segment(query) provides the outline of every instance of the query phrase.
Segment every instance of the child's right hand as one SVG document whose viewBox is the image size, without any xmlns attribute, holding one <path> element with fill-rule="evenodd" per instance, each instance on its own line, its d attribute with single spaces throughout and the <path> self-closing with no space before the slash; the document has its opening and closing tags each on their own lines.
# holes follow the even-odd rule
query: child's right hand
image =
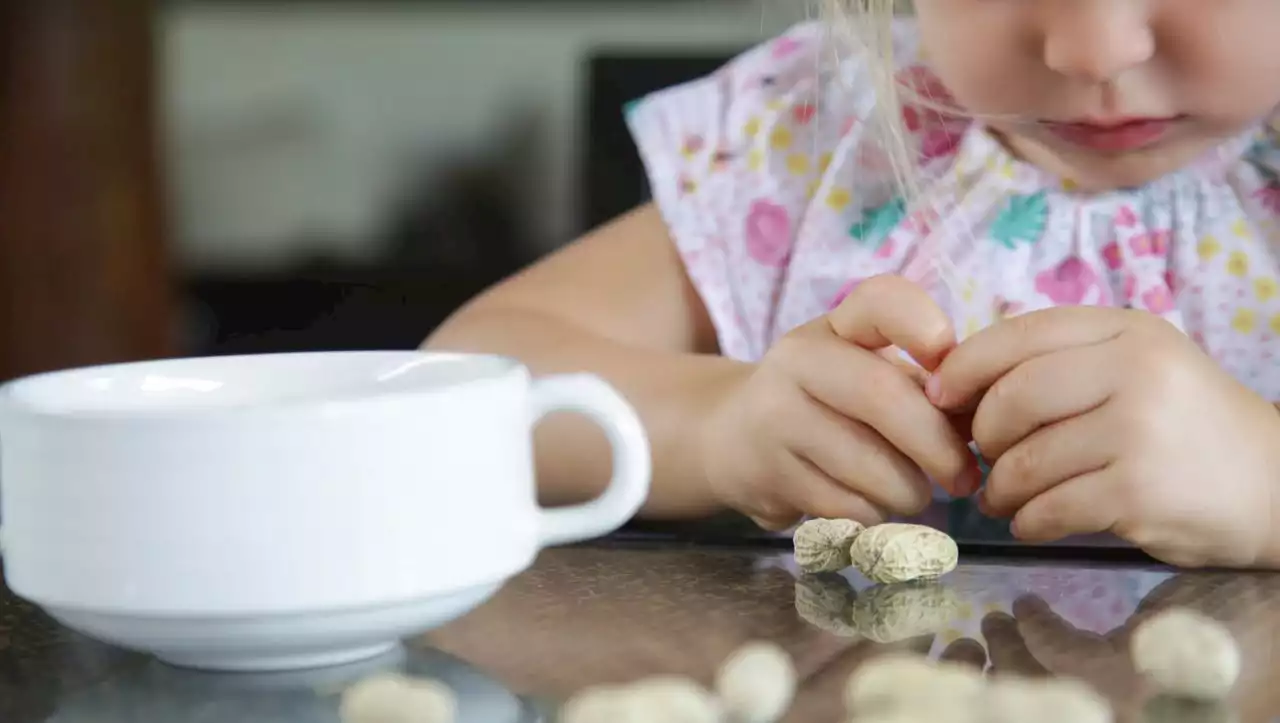
<svg viewBox="0 0 1280 723">
<path fill-rule="evenodd" d="M 866 280 L 834 311 L 798 328 L 779 340 L 751 372 L 729 386 L 708 418 L 700 449 L 709 481 L 722 502 L 746 514 L 767 529 L 782 530 L 806 516 L 855 519 L 870 524 L 884 520 L 887 514 L 911 515 L 920 512 L 932 499 L 930 476 L 956 495 L 972 495 L 982 480 L 976 462 L 951 420 L 928 401 L 922 387 L 923 372 L 898 359 L 894 348 L 904 350 L 926 370 L 935 368 L 956 343 L 954 331 L 946 315 L 921 288 L 899 277 L 885 276 Z"/>
</svg>

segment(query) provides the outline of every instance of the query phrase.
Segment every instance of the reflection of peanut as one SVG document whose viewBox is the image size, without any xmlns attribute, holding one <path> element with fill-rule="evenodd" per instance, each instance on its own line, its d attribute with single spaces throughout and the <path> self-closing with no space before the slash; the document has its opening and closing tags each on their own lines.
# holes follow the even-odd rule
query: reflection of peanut
<svg viewBox="0 0 1280 723">
<path fill-rule="evenodd" d="M 757 642 L 743 646 L 726 660 L 716 677 L 716 690 L 730 719 L 736 723 L 772 723 L 782 718 L 790 707 L 796 691 L 797 674 L 790 656 L 775 643 Z"/>
<path fill-rule="evenodd" d="M 936 632 L 947 626 L 958 614 L 962 602 L 959 596 L 952 588 L 930 581 L 889 585 L 877 585 L 862 592 L 852 606 L 850 617 L 854 627 L 861 636 L 879 643 L 892 643 Z"/>
<path fill-rule="evenodd" d="M 457 703 L 454 692 L 439 681 L 415 679 L 393 674 L 384 674 L 372 677 L 355 684 L 343 693 L 339 708 L 340 719 L 345 723 L 452 723 L 456 716 Z"/>
<path fill-rule="evenodd" d="M 834 572 L 842 570 L 850 566 L 849 550 L 854 541 L 864 528 L 861 524 L 852 520 L 834 519 L 814 519 L 804 522 L 795 532 L 793 538 L 794 554 L 797 565 L 805 572 Z"/>
<path fill-rule="evenodd" d="M 850 562 L 870 580 L 883 583 L 906 582 L 919 579 L 933 579 L 953 570 L 958 563 L 958 547 L 953 539 L 941 531 L 925 526 L 900 523 L 889 523 L 871 527 L 857 535 L 850 549 Z"/>
<path fill-rule="evenodd" d="M 1145 674 L 1167 694 L 1197 699 L 1212 700 L 1227 697 L 1241 672 L 1241 653 L 1231 633 L 1220 622 L 1186 609 L 1171 609 L 1156 615 L 1140 624 L 1134 632 L 1129 646 L 1134 668 Z"/>
<path fill-rule="evenodd" d="M 803 575 L 795 582 L 795 606 L 798 614 L 802 619 L 815 627 L 840 637 L 858 637 L 858 632 L 851 619 L 853 605 L 857 595 L 853 588 L 842 575 L 826 573 Z"/>
</svg>

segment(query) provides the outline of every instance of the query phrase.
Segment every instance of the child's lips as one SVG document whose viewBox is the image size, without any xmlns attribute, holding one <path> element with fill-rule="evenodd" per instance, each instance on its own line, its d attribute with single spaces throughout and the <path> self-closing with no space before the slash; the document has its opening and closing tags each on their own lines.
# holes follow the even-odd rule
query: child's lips
<svg viewBox="0 0 1280 723">
<path fill-rule="evenodd" d="M 1061 123 L 1048 121 L 1043 126 L 1056 136 L 1073 144 L 1094 150 L 1106 152 L 1119 152 L 1135 150 L 1155 143 L 1164 138 L 1180 117 L 1168 117 L 1120 118 Z"/>
</svg>

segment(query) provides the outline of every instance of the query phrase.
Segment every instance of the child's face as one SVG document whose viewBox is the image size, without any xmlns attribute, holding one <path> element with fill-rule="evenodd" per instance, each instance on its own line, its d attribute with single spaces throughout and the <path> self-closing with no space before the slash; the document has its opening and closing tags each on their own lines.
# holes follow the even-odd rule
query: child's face
<svg viewBox="0 0 1280 723">
<path fill-rule="evenodd" d="M 1181 167 L 1211 147 L 1241 132 L 1280 105 L 1280 0 L 916 0 L 917 14 L 929 63 L 961 105 L 974 114 L 998 116 L 987 121 L 1019 156 L 1088 189 L 1103 189 L 1140 185 Z"/>
</svg>

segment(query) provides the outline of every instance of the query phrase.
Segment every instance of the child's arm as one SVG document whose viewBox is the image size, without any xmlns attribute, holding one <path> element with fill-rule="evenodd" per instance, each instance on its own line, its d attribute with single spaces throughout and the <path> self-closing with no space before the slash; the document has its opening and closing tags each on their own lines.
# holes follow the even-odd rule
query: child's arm
<svg viewBox="0 0 1280 723">
<path fill-rule="evenodd" d="M 424 348 L 504 354 L 520 359 L 537 374 L 585 371 L 604 377 L 631 401 L 647 426 L 654 457 L 654 485 L 643 514 L 661 517 L 696 517 L 720 510 L 708 486 L 698 451 L 699 426 L 716 393 L 751 368 L 718 355 L 715 330 L 656 209 L 648 205 L 600 229 L 498 285 L 460 309 L 425 342 Z M 576 418 L 555 418 L 542 425 L 537 436 L 537 456 L 541 495 L 545 504 L 565 504 L 589 498 L 601 492 L 609 473 L 609 450 L 603 436 L 589 423 Z"/>
</svg>

